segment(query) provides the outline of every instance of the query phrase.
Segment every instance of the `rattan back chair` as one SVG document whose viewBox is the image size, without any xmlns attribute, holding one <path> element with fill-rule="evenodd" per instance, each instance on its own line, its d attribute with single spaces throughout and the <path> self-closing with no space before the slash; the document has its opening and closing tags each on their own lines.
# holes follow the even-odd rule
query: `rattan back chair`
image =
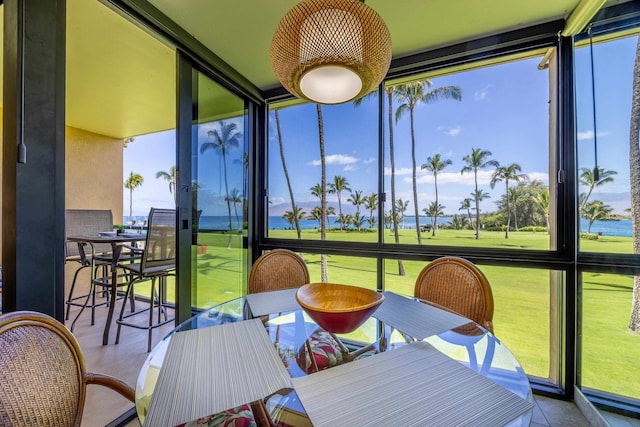
<svg viewBox="0 0 640 427">
<path fill-rule="evenodd" d="M 310 282 L 310 275 L 304 260 L 294 252 L 284 249 L 275 249 L 260 256 L 254 264 L 250 272 L 248 283 L 248 293 L 254 293 L 295 288 Z"/>
<path fill-rule="evenodd" d="M 0 316 L 0 409 L 0 426 L 80 426 L 85 401 L 87 384 L 97 384 L 108 387 L 134 403 L 134 390 L 122 381 L 105 375 L 87 373 L 82 352 L 75 338 L 66 327 L 50 316 L 36 312 L 23 311 L 8 313 Z"/>
<path fill-rule="evenodd" d="M 442 257 L 431 262 L 422 270 L 417 279 L 414 290 L 414 296 L 421 299 L 438 304 L 470 319 L 493 333 L 493 323 L 494 301 L 489 281 L 479 268 L 469 261 L 458 257 Z"/>
<path fill-rule="evenodd" d="M 249 275 L 248 288 L 248 294 L 297 288 L 310 282 L 310 275 L 304 260 L 294 252 L 284 249 L 274 249 L 260 256 L 253 265 Z M 348 350 L 336 335 L 318 328 L 305 342 L 300 350 L 301 368 L 309 373 L 321 370 L 316 359 L 326 353 L 335 356 L 326 360 L 335 359 L 334 363 L 342 363 L 343 356 L 348 354 Z M 278 341 L 280 325 L 278 324 L 276 331 L 276 342 Z"/>
</svg>

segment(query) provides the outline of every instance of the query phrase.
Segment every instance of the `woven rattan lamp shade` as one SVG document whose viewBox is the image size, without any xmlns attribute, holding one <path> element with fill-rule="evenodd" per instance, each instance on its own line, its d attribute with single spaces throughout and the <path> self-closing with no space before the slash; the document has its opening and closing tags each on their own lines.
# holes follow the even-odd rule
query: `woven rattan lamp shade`
<svg viewBox="0 0 640 427">
<path fill-rule="evenodd" d="M 289 11 L 282 19 L 275 30 L 271 46 L 271 62 L 278 79 L 287 90 L 298 97 L 322 104 L 335 104 L 349 101 L 363 96 L 377 87 L 385 76 L 390 64 L 392 51 L 390 34 L 382 18 L 371 8 L 358 0 L 304 0 Z"/>
</svg>

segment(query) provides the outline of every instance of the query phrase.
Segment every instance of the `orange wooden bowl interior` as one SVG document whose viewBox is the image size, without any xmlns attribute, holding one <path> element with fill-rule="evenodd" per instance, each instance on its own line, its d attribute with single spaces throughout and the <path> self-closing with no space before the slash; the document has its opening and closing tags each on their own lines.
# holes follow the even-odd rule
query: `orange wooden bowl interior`
<svg viewBox="0 0 640 427">
<path fill-rule="evenodd" d="M 325 330 L 336 333 L 348 333 L 356 329 L 370 317 L 384 300 L 384 296 L 374 290 L 353 286 L 329 283 L 310 283 L 299 288 L 296 293 L 296 300 L 312 319 Z"/>
</svg>

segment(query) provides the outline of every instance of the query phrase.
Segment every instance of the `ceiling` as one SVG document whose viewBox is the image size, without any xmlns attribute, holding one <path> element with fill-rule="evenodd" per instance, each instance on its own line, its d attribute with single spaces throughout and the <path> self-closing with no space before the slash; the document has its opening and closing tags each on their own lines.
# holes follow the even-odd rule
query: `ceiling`
<svg viewBox="0 0 640 427">
<path fill-rule="evenodd" d="M 175 51 L 102 4 L 99 0 L 67 0 L 67 124 L 101 134 L 121 138 L 175 128 Z M 538 0 L 534 1 L 490 0 L 477 1 L 463 0 L 367 0 L 366 4 L 376 10 L 385 21 L 391 33 L 394 58 L 567 17 L 581 0 Z M 270 66 L 269 51 L 272 34 L 281 17 L 299 1 L 295 0 L 180 0 L 147 0 L 262 91 L 280 86 Z M 582 0 L 601 4 L 603 0 Z"/>
<path fill-rule="evenodd" d="M 456 43 L 566 17 L 578 4 L 580 0 L 547 0 L 525 1 L 502 0 L 368 0 L 365 3 L 381 15 L 391 33 L 394 58 Z M 278 23 L 284 14 L 299 2 L 298 0 L 235 0 L 231 1 L 211 0 L 148 0 L 152 4 L 262 90 L 273 88 L 279 84 L 271 68 L 269 52 L 272 35 Z"/>
</svg>

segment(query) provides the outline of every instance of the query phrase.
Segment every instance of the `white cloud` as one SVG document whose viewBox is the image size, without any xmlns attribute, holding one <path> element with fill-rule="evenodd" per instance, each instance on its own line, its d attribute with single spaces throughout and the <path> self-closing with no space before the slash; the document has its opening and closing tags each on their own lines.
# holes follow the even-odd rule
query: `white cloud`
<svg viewBox="0 0 640 427">
<path fill-rule="evenodd" d="M 285 202 L 285 199 L 282 197 L 271 197 L 269 200 L 270 204 L 277 205 Z"/>
<path fill-rule="evenodd" d="M 375 162 L 377 160 L 373 157 L 371 157 L 363 161 L 364 164 L 367 164 Z"/>
<path fill-rule="evenodd" d="M 437 128 L 445 134 L 451 136 L 456 136 L 460 134 L 462 130 L 462 127 L 458 126 L 454 126 L 456 127 L 449 128 L 441 127 Z"/>
<path fill-rule="evenodd" d="M 545 172 L 533 172 L 525 174 L 529 177 L 530 181 L 538 180 L 544 183 L 544 184 L 548 184 L 549 180 L 549 174 Z"/>
<path fill-rule="evenodd" d="M 590 140 L 594 138 L 594 132 L 593 130 L 589 130 L 587 131 L 581 132 L 577 132 L 577 139 L 580 140 Z M 607 136 L 610 132 L 606 131 L 601 131 L 603 132 L 598 132 L 597 135 L 599 137 Z"/>
<path fill-rule="evenodd" d="M 474 93 L 474 98 L 476 101 L 483 100 L 487 98 L 489 94 L 489 89 L 494 85 L 488 84 L 482 89 Z"/>
<path fill-rule="evenodd" d="M 348 155 L 340 154 L 333 154 L 325 157 L 325 161 L 327 165 L 339 164 L 340 165 L 346 165 L 356 163 L 360 160 L 359 159 Z M 308 165 L 317 166 L 321 166 L 321 159 L 311 161 Z"/>
<path fill-rule="evenodd" d="M 410 175 L 412 174 L 412 168 L 396 168 L 395 172 L 395 176 Z M 391 174 L 391 168 L 389 167 L 385 167 L 384 170 L 384 174 L 388 176 L 392 175 Z"/>
<path fill-rule="evenodd" d="M 346 172 L 356 170 L 357 168 L 357 167 L 352 165 L 348 165 L 344 167 L 343 170 L 344 171 Z"/>
<path fill-rule="evenodd" d="M 473 172 L 462 174 L 458 172 L 440 172 L 438 175 L 438 184 L 454 184 L 474 186 L 475 184 Z M 478 171 L 478 185 L 489 185 L 493 171 L 489 170 Z M 433 183 L 433 175 L 425 175 L 417 177 L 417 183 Z M 412 183 L 412 178 L 407 176 L 403 181 L 407 183 Z"/>
</svg>

